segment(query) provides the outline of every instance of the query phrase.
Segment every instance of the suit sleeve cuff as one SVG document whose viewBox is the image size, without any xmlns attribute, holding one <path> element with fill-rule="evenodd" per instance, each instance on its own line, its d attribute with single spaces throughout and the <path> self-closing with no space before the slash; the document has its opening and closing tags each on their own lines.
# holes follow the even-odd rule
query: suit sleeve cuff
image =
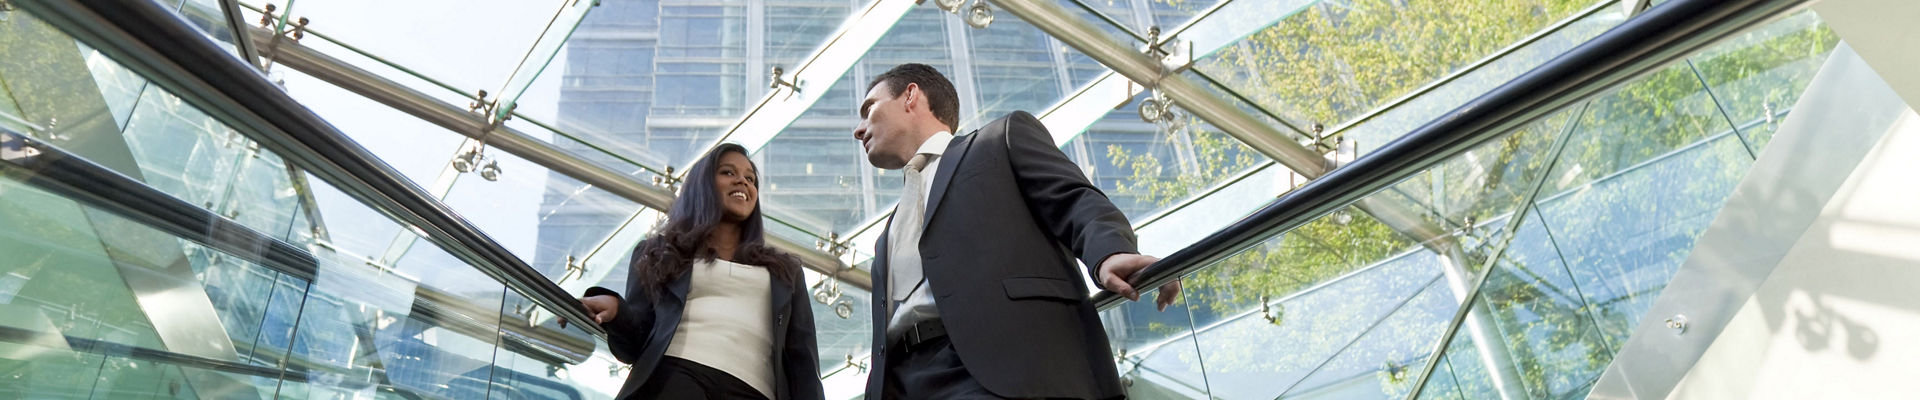
<svg viewBox="0 0 1920 400">
<path fill-rule="evenodd" d="M 590 297 L 600 295 L 607 295 L 622 299 L 624 302 L 624 298 L 617 292 L 607 288 L 596 286 L 587 289 L 582 297 Z"/>
</svg>

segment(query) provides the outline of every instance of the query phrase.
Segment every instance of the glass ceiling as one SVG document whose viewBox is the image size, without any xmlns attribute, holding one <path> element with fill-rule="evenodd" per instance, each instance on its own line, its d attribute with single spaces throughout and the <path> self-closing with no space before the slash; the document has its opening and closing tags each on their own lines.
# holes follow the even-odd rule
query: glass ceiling
<svg viewBox="0 0 1920 400">
<path fill-rule="evenodd" d="M 719 142 L 743 143 L 760 165 L 770 232 L 862 269 L 901 184 L 896 172 L 871 168 L 849 136 L 866 80 L 900 62 L 930 63 L 950 75 L 961 93 L 962 132 L 1016 110 L 1038 114 L 1063 150 L 1131 218 L 1146 254 L 1171 254 L 1297 187 L 1321 171 L 1291 171 L 1238 138 L 1262 132 L 1230 132 L 1181 110 L 1152 121 L 1140 109 L 1154 94 L 1035 25 L 1085 23 L 1134 48 L 1145 47 L 1149 30 L 1194 58 L 1174 74 L 1337 166 L 1354 160 L 1627 19 L 1614 0 L 1549 0 L 1433 4 L 1429 2 L 1274 0 L 1075 0 L 1061 5 L 1076 21 L 1025 21 L 1003 13 L 985 29 L 913 0 L 615 0 L 489 1 L 241 0 L 258 36 L 301 29 L 304 37 L 252 41 L 308 48 L 551 145 L 582 162 L 669 188 L 693 159 Z M 1579 325 L 1581 349 L 1617 347 L 1672 268 L 1664 264 L 1613 274 L 1646 278 L 1618 287 L 1589 260 L 1616 257 L 1665 258 L 1678 240 L 1619 256 L 1615 237 L 1654 242 L 1644 232 L 1684 231 L 1710 217 L 1714 202 L 1678 204 L 1719 193 L 1770 136 L 1773 122 L 1834 40 L 1807 13 L 1653 74 L 1638 86 L 1685 85 L 1655 108 L 1631 86 L 1543 119 L 1292 232 L 1276 236 L 1243 255 L 1312 266 L 1304 280 L 1263 264 L 1222 263 L 1188 276 L 1195 288 L 1181 299 L 1188 313 L 1147 313 L 1141 303 L 1108 311 L 1110 333 L 1129 375 L 1172 392 L 1232 398 L 1334 393 L 1357 376 L 1396 375 L 1437 357 L 1434 386 L 1475 386 L 1475 344 L 1458 341 L 1438 354 L 1422 353 L 1467 296 L 1461 276 L 1492 276 L 1484 302 L 1558 319 L 1557 307 L 1594 314 Z M 408 229 L 325 184 L 294 190 L 315 179 L 269 154 L 248 153 L 235 133 L 82 45 L 86 66 L 102 95 L 100 115 L 123 129 L 130 156 L 151 185 L 284 238 L 325 248 L 329 264 L 374 266 L 397 287 L 419 285 L 509 317 L 524 300 Z M 360 94 L 374 88 L 335 87 L 316 72 L 267 62 L 266 70 L 289 94 L 568 291 L 625 284 L 628 250 L 662 218 L 655 205 L 544 167 L 551 164 L 490 147 L 482 141 Z M 822 366 L 830 397 L 848 398 L 862 389 L 869 331 L 867 292 L 811 272 Z M 236 54 L 244 53 L 216 0 L 163 1 Z M 1695 170 L 1715 172 L 1717 185 L 1671 198 L 1617 195 L 1626 182 L 1667 182 Z M 1577 215 L 1626 209 L 1615 197 L 1674 203 L 1643 207 L 1675 215 L 1620 218 L 1621 226 L 1585 226 Z M 1749 76 L 1745 48 L 1780 43 L 1813 50 Z M 1503 237 L 1516 246 L 1504 256 L 1450 267 L 1454 255 L 1421 250 L 1442 242 L 1476 253 Z M 28 104 L 0 95 L 0 126 L 42 131 Z M 1526 389 L 1555 397 L 1578 390 L 1577 383 L 1534 379 L 1543 364 L 1528 366 Z M 1230 290 L 1244 279 L 1285 279 L 1281 292 L 1253 294 Z M 368 291 L 355 281 L 315 282 L 314 291 Z M 1485 323 L 1523 333 L 1529 314 Z M 475 171 L 454 167 L 453 160 L 471 152 L 484 155 Z M 1506 287 L 1551 288 L 1558 297 L 1523 297 Z M 1526 266 L 1566 264 L 1559 276 Z M 1373 212 L 1383 204 L 1405 210 L 1405 217 Z M 530 326 L 551 321 L 519 313 Z"/>
<path fill-rule="evenodd" d="M 1159 123 L 1142 120 L 1138 106 L 1154 94 L 1005 10 L 985 29 L 972 28 L 959 16 L 909 0 L 779 0 L 335 1 L 241 0 L 252 23 L 271 5 L 277 18 L 269 29 L 293 30 L 299 19 L 308 19 L 302 45 L 456 107 L 471 108 L 586 161 L 645 182 L 678 178 L 692 160 L 719 141 L 745 144 L 761 167 L 766 211 L 774 234 L 797 243 L 846 248 L 837 258 L 861 268 L 900 187 L 898 173 L 869 167 L 849 136 L 866 80 L 901 62 L 929 63 L 950 75 L 961 93 L 962 132 L 1019 109 L 1040 115 L 1064 150 L 1138 227 L 1145 253 L 1167 254 L 1237 219 L 1307 180 L 1235 139 L 1236 135 L 1182 112 Z M 1386 1 L 1232 0 L 1075 0 L 1061 6 L 1130 47 L 1143 47 L 1151 26 L 1195 56 L 1191 68 L 1178 73 L 1314 152 L 1345 163 L 1625 20 L 1614 1 L 1552 0 L 1443 5 Z M 495 148 L 482 151 L 501 168 L 497 180 L 455 170 L 448 162 L 482 144 L 282 65 L 268 70 L 294 96 L 548 276 L 570 289 L 624 283 L 627 252 L 658 220 L 658 211 Z M 846 362 L 830 354 L 865 355 L 865 318 L 834 318 L 832 307 L 818 304 L 824 373 Z M 352 252 L 393 263 L 406 258 L 413 238 L 396 227 L 363 227 Z M 794 87 L 771 88 L 776 66 Z M 1433 203 L 1424 193 L 1400 193 L 1411 204 Z M 1457 223 L 1457 215 L 1436 214 L 1437 224 Z M 857 385 L 860 374 L 830 377 Z M 849 301 L 865 296 L 849 286 Z M 214 7 L 206 0 L 186 7 Z"/>
</svg>

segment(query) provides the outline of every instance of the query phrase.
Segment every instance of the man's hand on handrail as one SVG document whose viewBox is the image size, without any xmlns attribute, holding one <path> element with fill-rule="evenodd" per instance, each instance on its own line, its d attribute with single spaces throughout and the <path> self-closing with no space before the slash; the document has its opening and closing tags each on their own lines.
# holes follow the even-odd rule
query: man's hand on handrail
<svg viewBox="0 0 1920 400">
<path fill-rule="evenodd" d="M 1099 273 L 1098 280 L 1106 290 L 1135 301 L 1139 300 L 1137 291 L 1129 281 L 1135 274 L 1159 260 L 1157 257 L 1137 254 L 1113 254 L 1102 262 L 1098 269 Z M 1163 311 L 1177 298 L 1182 286 L 1178 279 L 1161 286 L 1156 301 L 1157 310 Z"/>
</svg>

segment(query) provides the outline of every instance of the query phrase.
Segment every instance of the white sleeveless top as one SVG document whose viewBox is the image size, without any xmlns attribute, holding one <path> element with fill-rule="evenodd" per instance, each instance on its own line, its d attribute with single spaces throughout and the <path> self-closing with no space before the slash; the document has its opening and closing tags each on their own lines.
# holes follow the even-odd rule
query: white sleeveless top
<svg viewBox="0 0 1920 400">
<path fill-rule="evenodd" d="M 691 361 L 725 372 L 745 382 L 768 398 L 773 398 L 772 335 L 772 318 L 769 269 L 715 259 L 709 261 L 696 261 L 691 267 L 691 283 L 683 316 L 664 354 Z"/>
</svg>

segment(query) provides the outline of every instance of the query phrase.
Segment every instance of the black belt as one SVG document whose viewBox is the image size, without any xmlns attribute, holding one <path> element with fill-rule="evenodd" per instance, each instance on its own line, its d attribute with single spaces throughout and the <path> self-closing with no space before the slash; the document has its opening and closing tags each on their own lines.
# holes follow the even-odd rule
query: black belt
<svg viewBox="0 0 1920 400">
<path fill-rule="evenodd" d="M 901 349 L 905 352 L 911 352 L 916 348 L 925 343 L 946 337 L 947 332 L 940 319 L 931 319 L 912 324 L 902 335 L 900 339 Z"/>
</svg>

